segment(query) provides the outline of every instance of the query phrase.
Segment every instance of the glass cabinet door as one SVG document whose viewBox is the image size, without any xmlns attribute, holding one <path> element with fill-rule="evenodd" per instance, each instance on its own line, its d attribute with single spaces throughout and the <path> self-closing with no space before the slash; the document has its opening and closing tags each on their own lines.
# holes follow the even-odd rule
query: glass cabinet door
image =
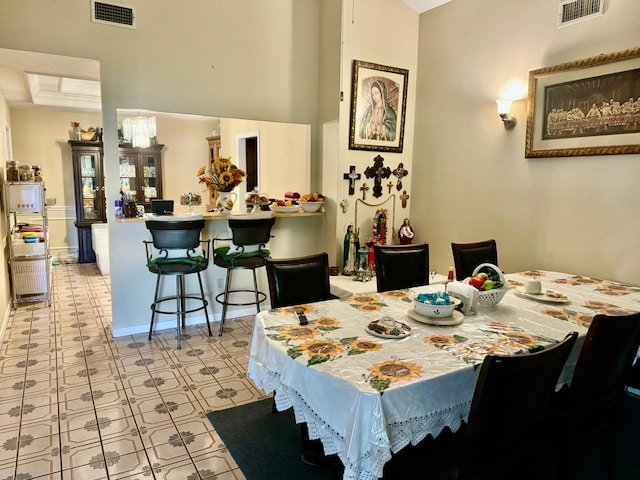
<svg viewBox="0 0 640 480">
<path fill-rule="evenodd" d="M 156 167 L 156 156 L 144 155 L 142 159 L 143 179 L 143 186 L 144 202 L 147 203 L 151 201 L 151 199 L 158 198 Z"/>
<path fill-rule="evenodd" d="M 136 202 L 138 201 L 137 196 L 138 187 L 136 166 L 137 160 L 137 156 L 124 155 L 120 155 L 119 160 L 119 169 L 121 189 L 125 195 L 131 195 L 131 199 Z"/>
<path fill-rule="evenodd" d="M 80 160 L 81 180 L 82 194 L 83 220 L 95 220 L 99 219 L 98 202 L 98 198 L 102 198 L 99 194 L 100 186 L 97 176 L 97 163 L 98 159 L 96 154 L 81 154 L 79 160 Z"/>
</svg>

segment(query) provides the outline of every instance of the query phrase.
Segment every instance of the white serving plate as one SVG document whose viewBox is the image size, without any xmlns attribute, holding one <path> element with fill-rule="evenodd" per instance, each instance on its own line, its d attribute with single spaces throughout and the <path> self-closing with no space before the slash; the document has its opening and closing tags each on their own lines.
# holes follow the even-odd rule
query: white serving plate
<svg viewBox="0 0 640 480">
<path fill-rule="evenodd" d="M 396 339 L 405 338 L 411 334 L 411 327 L 405 323 L 396 321 L 396 324 L 404 331 L 399 335 L 392 335 L 378 332 L 369 328 L 369 325 L 367 325 L 366 330 L 369 334 L 382 338 Z M 383 319 L 379 319 L 374 321 L 377 322 Z M 370 322 L 373 323 L 375 322 Z"/>
<path fill-rule="evenodd" d="M 409 318 L 418 322 L 431 325 L 442 326 L 453 326 L 461 324 L 464 320 L 464 315 L 460 312 L 455 309 L 450 317 L 429 317 L 421 315 L 414 310 L 408 310 L 408 316 Z"/>
<path fill-rule="evenodd" d="M 569 303 L 570 301 L 566 295 L 556 291 L 547 289 L 542 291 L 538 294 L 533 294 L 527 293 L 523 288 L 518 288 L 513 292 L 518 296 L 538 301 L 554 303 Z"/>
<path fill-rule="evenodd" d="M 273 205 L 274 204 L 270 205 L 270 209 L 275 212 L 284 213 L 293 213 L 298 212 L 299 208 L 299 206 L 298 205 L 290 206 L 281 206 Z"/>
</svg>

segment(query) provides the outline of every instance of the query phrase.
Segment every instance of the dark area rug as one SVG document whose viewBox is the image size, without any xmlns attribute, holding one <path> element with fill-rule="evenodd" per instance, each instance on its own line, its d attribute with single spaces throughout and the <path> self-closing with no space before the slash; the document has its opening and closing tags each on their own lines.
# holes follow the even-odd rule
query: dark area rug
<svg viewBox="0 0 640 480">
<path fill-rule="evenodd" d="M 273 401 L 271 398 L 224 410 L 210 412 L 207 416 L 243 473 L 248 480 L 276 480 L 280 479 L 333 480 L 339 478 L 329 471 L 303 463 L 300 431 L 300 426 L 296 424 L 292 409 L 282 412 L 272 412 Z"/>
</svg>

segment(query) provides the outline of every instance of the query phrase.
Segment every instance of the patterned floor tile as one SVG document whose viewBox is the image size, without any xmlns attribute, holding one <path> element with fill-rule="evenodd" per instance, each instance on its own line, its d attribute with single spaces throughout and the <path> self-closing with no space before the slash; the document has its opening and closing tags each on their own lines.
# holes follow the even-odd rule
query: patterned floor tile
<svg viewBox="0 0 640 480">
<path fill-rule="evenodd" d="M 101 276 L 94 264 L 64 264 L 53 269 L 54 294 L 51 308 L 38 304 L 20 306 L 11 313 L 0 355 L 0 480 L 7 478 L 141 480 L 149 478 L 191 480 L 207 478 L 222 480 L 245 480 L 242 474 L 206 418 L 205 412 L 263 398 L 261 394 L 245 376 L 247 353 L 253 327 L 252 317 L 227 321 L 224 337 L 208 336 L 206 325 L 188 326 L 183 333 L 183 349 L 176 350 L 175 328 L 155 331 L 151 342 L 144 333 L 118 338 L 112 338 L 109 277 Z M 212 321 L 212 329 L 217 333 L 217 324 Z"/>
</svg>

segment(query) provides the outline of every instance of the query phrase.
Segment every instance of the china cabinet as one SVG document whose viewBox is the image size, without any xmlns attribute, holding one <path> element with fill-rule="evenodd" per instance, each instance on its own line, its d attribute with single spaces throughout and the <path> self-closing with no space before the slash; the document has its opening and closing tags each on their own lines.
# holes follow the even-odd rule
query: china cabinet
<svg viewBox="0 0 640 480">
<path fill-rule="evenodd" d="M 96 256 L 92 244 L 92 224 L 107 222 L 107 217 L 103 161 L 103 144 L 99 141 L 69 141 L 72 150 L 76 212 L 76 225 L 78 232 L 79 263 L 96 263 Z M 121 143 L 119 147 L 119 170 L 121 191 L 131 195 L 134 201 L 149 211 L 151 198 L 162 198 L 162 180 L 161 153 L 163 145 L 158 144 L 145 148 L 135 148 L 131 144 Z"/>
<path fill-rule="evenodd" d="M 69 141 L 72 149 L 76 214 L 75 226 L 78 230 L 79 263 L 92 263 L 96 261 L 95 253 L 92 247 L 91 224 L 106 222 L 106 207 L 103 166 L 103 153 L 102 142 L 86 141 Z"/>
<path fill-rule="evenodd" d="M 122 192 L 130 195 L 137 205 L 143 205 L 147 211 L 150 211 L 150 204 L 152 199 L 157 198 L 162 199 L 162 173 L 161 152 L 164 146 L 160 144 L 152 145 L 147 148 L 136 148 L 128 144 L 120 144 L 119 153 L 119 165 L 120 183 Z"/>
<path fill-rule="evenodd" d="M 213 169 L 213 163 L 215 158 L 220 156 L 221 139 L 219 135 L 208 137 L 206 139 L 208 143 L 208 164 L 207 168 L 209 172 Z M 215 206 L 219 193 L 211 187 L 209 190 L 209 203 L 211 206 Z"/>
</svg>

